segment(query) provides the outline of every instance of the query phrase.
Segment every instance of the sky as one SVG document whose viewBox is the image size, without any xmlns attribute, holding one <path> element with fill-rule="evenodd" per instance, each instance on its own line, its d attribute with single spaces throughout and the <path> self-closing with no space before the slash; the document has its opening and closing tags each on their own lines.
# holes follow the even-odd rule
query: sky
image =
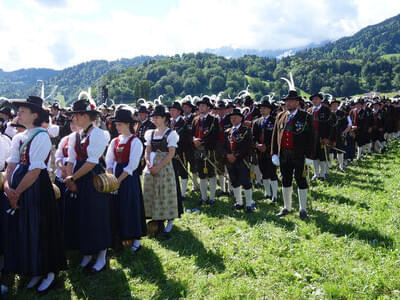
<svg viewBox="0 0 400 300">
<path fill-rule="evenodd" d="M 207 48 L 231 47 L 262 50 L 269 49 L 287 49 L 327 40 L 333 40 L 354 34 L 365 26 L 375 24 L 400 13 L 400 1 L 395 0 L 211 0 L 34 0 L 0 0 L 0 68 L 6 71 L 36 67 L 60 69 L 94 59 L 114 60 L 121 58 L 130 58 L 140 55 L 170 55 L 201 51 Z"/>
</svg>

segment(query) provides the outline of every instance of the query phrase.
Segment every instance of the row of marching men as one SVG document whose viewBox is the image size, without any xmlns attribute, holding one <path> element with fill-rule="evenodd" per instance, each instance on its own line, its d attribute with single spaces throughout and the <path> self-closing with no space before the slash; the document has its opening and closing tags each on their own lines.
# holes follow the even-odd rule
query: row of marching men
<svg viewBox="0 0 400 300">
<path fill-rule="evenodd" d="M 69 114 L 73 117 L 70 123 L 71 133 L 60 140 L 55 156 L 57 168 L 56 172 L 55 187 L 49 177 L 48 166 L 52 144 L 48 131 L 41 126 L 49 116 L 40 97 L 30 96 L 27 100 L 13 103 L 18 109 L 18 124 L 23 127 L 20 133 L 15 134 L 10 145 L 4 148 L 3 137 L 1 150 L 7 149 L 6 170 L 3 180 L 3 192 L 0 197 L 0 240 L 1 268 L 5 273 L 17 274 L 30 277 L 27 288 L 36 289 L 39 294 L 46 293 L 53 284 L 57 272 L 67 268 L 66 250 L 78 250 L 82 255 L 80 266 L 87 274 L 96 274 L 105 269 L 107 262 L 106 257 L 107 249 L 120 246 L 122 240 L 135 252 L 141 249 L 140 239 L 147 234 L 146 217 L 152 218 L 156 236 L 161 240 L 168 239 L 174 221 L 182 212 L 182 203 L 178 203 L 178 190 L 172 163 L 180 136 L 168 126 L 170 116 L 164 106 L 157 107 L 151 114 L 154 129 L 145 133 L 145 151 L 141 140 L 134 133 L 134 120 L 129 109 L 119 109 L 111 120 L 120 135 L 110 141 L 110 134 L 95 126 L 99 113 L 91 99 L 81 99 L 75 102 Z M 138 170 L 143 151 L 146 164 L 143 170 Z M 144 188 L 143 192 L 138 171 L 144 171 Z"/>
</svg>

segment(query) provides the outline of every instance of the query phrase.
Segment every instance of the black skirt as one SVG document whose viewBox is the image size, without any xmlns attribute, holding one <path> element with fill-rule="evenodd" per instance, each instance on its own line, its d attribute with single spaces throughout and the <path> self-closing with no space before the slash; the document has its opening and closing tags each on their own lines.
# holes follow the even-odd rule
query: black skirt
<svg viewBox="0 0 400 300">
<path fill-rule="evenodd" d="M 141 237 L 146 236 L 147 232 L 145 217 L 144 206 L 140 180 L 137 169 L 135 170 L 132 175 L 127 176 L 121 184 L 118 191 L 118 195 L 114 197 L 113 201 L 115 206 L 115 216 L 118 233 L 120 239 L 124 240 L 137 239 Z M 119 177 L 128 163 L 118 163 L 116 167 L 115 174 L 117 178 Z"/>
<path fill-rule="evenodd" d="M 45 275 L 50 272 L 56 272 L 66 268 L 66 263 L 58 204 L 56 200 L 53 188 L 47 170 L 42 169 L 38 178 L 26 191 L 21 194 L 18 203 L 19 209 L 17 209 L 14 215 L 8 214 L 4 215 L 4 245 L 5 271 L 18 274 L 33 276 Z M 11 187 L 15 189 L 27 173 L 29 166 L 20 164 L 17 167 L 13 175 Z"/>
<path fill-rule="evenodd" d="M 76 216 L 73 227 L 76 231 L 78 248 L 83 254 L 94 254 L 102 250 L 112 246 L 112 240 L 110 218 L 110 194 L 99 193 L 95 189 L 93 183 L 93 178 L 95 174 L 100 174 L 104 172 L 100 165 L 98 163 L 93 170 L 77 180 L 76 181 L 78 189 L 77 198 L 75 199 L 76 203 L 74 206 L 75 211 L 71 214 Z M 74 171 L 75 172 L 86 162 L 84 161 L 77 161 Z"/>
</svg>

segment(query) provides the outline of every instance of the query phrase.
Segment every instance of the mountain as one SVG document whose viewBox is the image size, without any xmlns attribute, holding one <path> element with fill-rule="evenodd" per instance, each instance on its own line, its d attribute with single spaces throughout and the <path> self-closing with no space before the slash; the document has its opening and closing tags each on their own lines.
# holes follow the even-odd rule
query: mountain
<svg viewBox="0 0 400 300">
<path fill-rule="evenodd" d="M 380 23 L 366 27 L 352 36 L 342 38 L 334 42 L 331 42 L 322 47 L 304 50 L 295 55 L 301 58 L 312 59 L 370 59 L 379 57 L 383 55 L 394 54 L 400 53 L 400 14 Z"/>
<path fill-rule="evenodd" d="M 20 97 L 22 93 L 30 88 L 37 83 L 37 80 L 47 80 L 52 77 L 56 75 L 59 71 L 54 70 L 50 69 L 39 69 L 34 68 L 30 69 L 22 69 L 15 71 L 9 72 L 5 72 L 0 68 L 0 96 L 5 96 L 9 98 L 13 98 Z"/>
<path fill-rule="evenodd" d="M 207 48 L 203 52 L 215 54 L 221 56 L 228 58 L 237 58 L 242 57 L 246 55 L 254 55 L 262 57 L 279 58 L 294 55 L 299 51 L 306 49 L 316 48 L 317 47 L 321 47 L 329 43 L 331 41 L 327 40 L 319 43 L 313 43 L 300 47 L 291 48 L 285 49 L 279 49 L 271 50 L 267 49 L 263 50 L 252 49 L 234 48 L 226 46 L 227 47 L 222 47 L 213 49 Z"/>
<path fill-rule="evenodd" d="M 103 76 L 113 72 L 117 72 L 129 67 L 138 66 L 151 59 L 158 59 L 162 56 L 140 56 L 130 59 L 125 58 L 113 61 L 99 60 L 95 60 L 79 64 L 59 71 L 48 69 L 24 69 L 11 72 L 0 72 L 0 95 L 9 98 L 24 98 L 30 95 L 40 95 L 40 86 L 36 80 L 44 80 L 45 86 L 45 95 L 47 96 L 56 85 L 55 97 L 62 102 L 71 103 L 78 95 L 81 90 L 87 90 L 90 86 L 95 85 L 97 80 Z"/>
</svg>

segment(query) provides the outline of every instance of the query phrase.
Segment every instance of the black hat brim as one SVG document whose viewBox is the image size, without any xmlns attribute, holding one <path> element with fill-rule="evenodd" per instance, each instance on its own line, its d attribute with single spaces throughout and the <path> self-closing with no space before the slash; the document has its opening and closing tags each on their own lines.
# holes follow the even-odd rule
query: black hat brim
<svg viewBox="0 0 400 300">
<path fill-rule="evenodd" d="M 65 112 L 66 115 L 79 114 L 77 113 L 84 114 L 82 113 L 95 114 L 101 114 L 101 112 L 97 110 L 89 110 L 91 111 L 85 110 L 76 110 L 78 111 L 73 111 Z"/>
<path fill-rule="evenodd" d="M 30 109 L 33 112 L 40 114 L 41 116 L 45 116 L 48 115 L 48 112 L 42 107 L 39 106 L 29 102 L 25 101 L 20 101 L 22 102 L 12 102 L 12 103 L 17 109 L 20 107 L 26 107 Z"/>
<path fill-rule="evenodd" d="M 135 123 L 139 121 L 132 118 L 128 119 L 123 119 L 111 117 L 109 120 L 112 122 L 130 123 Z"/>
</svg>

